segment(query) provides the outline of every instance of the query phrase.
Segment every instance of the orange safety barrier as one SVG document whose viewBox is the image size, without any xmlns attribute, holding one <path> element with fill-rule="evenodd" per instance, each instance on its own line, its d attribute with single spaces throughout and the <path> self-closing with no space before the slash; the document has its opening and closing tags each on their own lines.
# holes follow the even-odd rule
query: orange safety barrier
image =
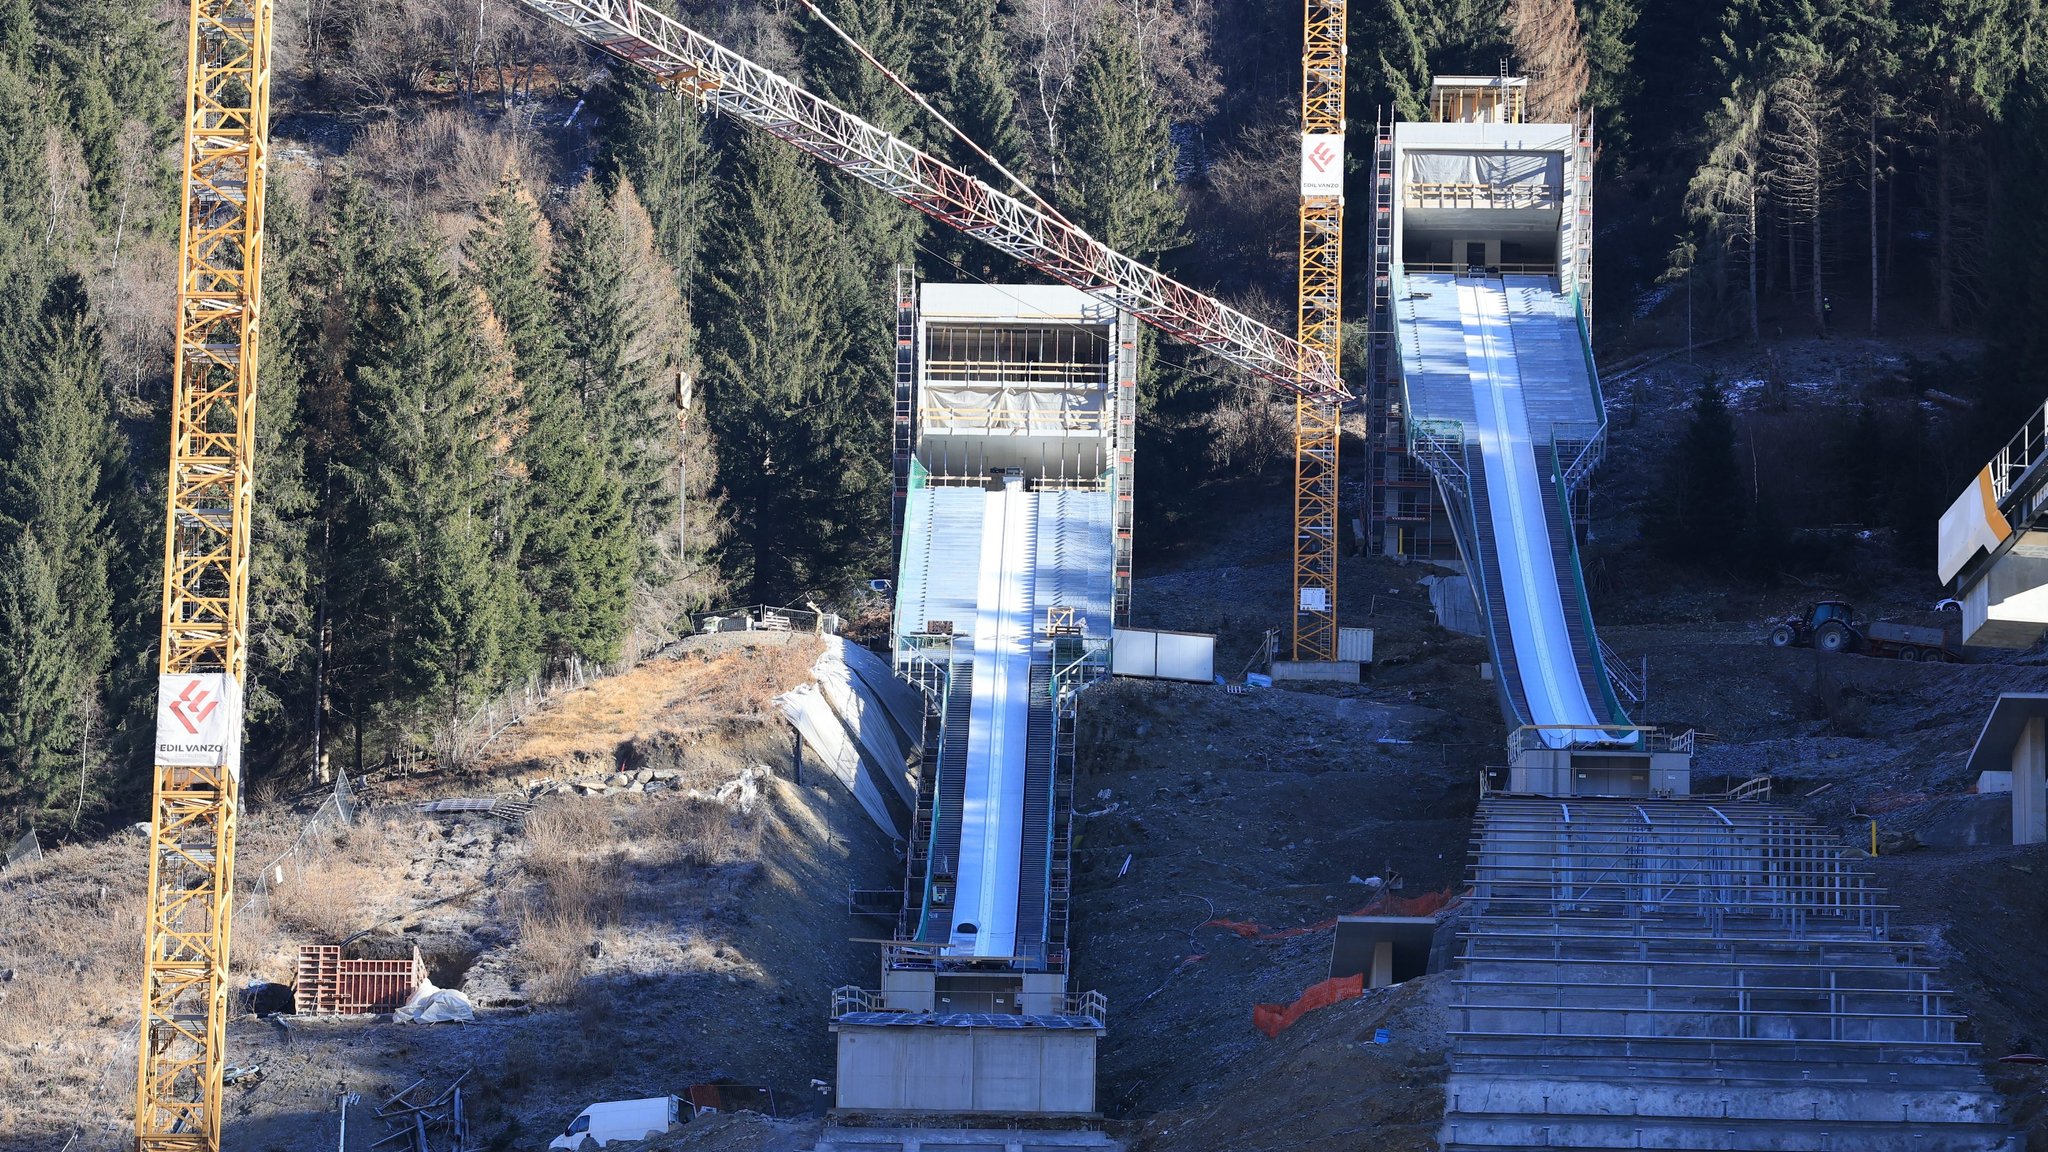
<svg viewBox="0 0 2048 1152">
<path fill-rule="evenodd" d="M 1290 1005 L 1257 1004 L 1254 1008 L 1253 1021 L 1256 1028 L 1270 1038 L 1289 1028 L 1308 1012 L 1363 995 L 1364 974 L 1354 974 L 1350 976 L 1328 979 L 1312 986 Z"/>
</svg>

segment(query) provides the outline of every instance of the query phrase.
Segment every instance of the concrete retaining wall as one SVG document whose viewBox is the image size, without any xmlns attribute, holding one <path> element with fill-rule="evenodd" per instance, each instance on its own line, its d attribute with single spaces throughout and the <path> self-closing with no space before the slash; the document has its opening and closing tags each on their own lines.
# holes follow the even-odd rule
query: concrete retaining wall
<svg viewBox="0 0 2048 1152">
<path fill-rule="evenodd" d="M 838 1108 L 861 1111 L 911 1111 L 941 1113 L 1021 1113 L 1082 1115 L 1095 1113 L 1096 1052 L 1098 1037 L 1094 1032 L 1037 1028 L 869 1026 L 840 1024 L 837 1029 L 839 1079 L 836 1100 Z"/>
</svg>

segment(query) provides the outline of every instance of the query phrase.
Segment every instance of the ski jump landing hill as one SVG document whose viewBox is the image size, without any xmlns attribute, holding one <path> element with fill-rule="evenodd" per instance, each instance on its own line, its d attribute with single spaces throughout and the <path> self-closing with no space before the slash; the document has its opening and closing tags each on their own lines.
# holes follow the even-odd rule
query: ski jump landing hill
<svg viewBox="0 0 2048 1152">
<path fill-rule="evenodd" d="M 852 1112 L 1094 1114 L 1095 1050 L 1107 1016 L 1102 996 L 1068 989 L 1074 698 L 1082 687 L 1107 673 L 1112 629 L 1122 623 L 1128 594 L 1135 361 L 1135 323 L 1094 297 L 1071 288 L 1015 285 L 905 285 L 899 293 L 896 431 L 900 548 L 894 640 L 896 673 L 921 689 L 927 704 L 926 750 L 906 852 L 905 880 L 877 989 L 843 988 L 835 996 L 833 1023 L 839 1050 L 838 1107 Z"/>
<path fill-rule="evenodd" d="M 1592 148 L 1581 127 L 1522 123 L 1516 78 L 1439 78 L 1432 93 L 1438 122 L 1399 124 L 1382 150 L 1380 199 L 1392 215 L 1386 271 L 1409 453 L 1433 473 L 1487 629 L 1501 707 L 1513 730 L 1505 788 L 1484 790 L 1472 837 L 1472 892 L 1463 905 L 1442 1150 L 1667 1148 L 1783 1152 L 2016 1152 L 2017 1144 L 1933 969 L 1911 944 L 1891 938 L 1883 894 L 1830 833 L 1767 803 L 1767 778 L 1721 798 L 1690 794 L 1690 738 L 1630 724 L 1596 633 L 1579 564 L 1575 512 L 1605 440 L 1603 404 L 1586 329 Z"/>
<path fill-rule="evenodd" d="M 1514 83 L 1486 78 L 1443 78 L 1434 88 L 1438 113 L 1455 119 L 1397 125 L 1388 159 L 1392 221 L 1388 274 L 1409 453 L 1434 474 L 1486 629 L 1501 706 L 1512 727 L 1510 791 L 1550 794 L 1687 795 L 1690 742 L 1632 725 L 1616 692 L 1592 619 L 1578 557 L 1574 509 L 1605 444 L 1605 413 L 1587 336 L 1586 301 L 1590 283 L 1591 138 L 1573 124 L 1522 124 Z"/>
</svg>

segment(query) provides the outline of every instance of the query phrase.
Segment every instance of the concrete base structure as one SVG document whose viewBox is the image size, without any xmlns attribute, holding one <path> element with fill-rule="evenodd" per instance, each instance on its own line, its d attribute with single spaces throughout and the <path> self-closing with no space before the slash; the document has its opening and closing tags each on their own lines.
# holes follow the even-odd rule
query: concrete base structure
<svg viewBox="0 0 2048 1152">
<path fill-rule="evenodd" d="M 1271 676 L 1276 681 L 1325 681 L 1357 684 L 1360 679 L 1360 663 L 1356 661 L 1306 661 L 1274 660 L 1271 667 Z"/>
<path fill-rule="evenodd" d="M 1561 749 L 1533 748 L 1519 751 L 1510 767 L 1508 789 L 1513 794 L 1564 797 L 1684 797 L 1690 795 L 1690 754 L 1677 752 L 1632 752 L 1607 749 Z"/>
<path fill-rule="evenodd" d="M 1965 645 L 2007 648 L 2026 648 L 2037 642 L 2048 628 L 2048 532 L 2026 532 L 2012 551 L 2000 558 L 1962 592 L 1962 638 Z"/>
<path fill-rule="evenodd" d="M 2010 795 L 2012 842 L 2018 846 L 2048 842 L 2048 694 L 2006 693 L 1999 696 L 1970 755 L 1966 770 L 1977 774 L 1980 781 L 2001 779 Z"/>
<path fill-rule="evenodd" d="M 1090 1116 L 1096 1113 L 1096 1050 L 1103 1031 L 1098 1021 L 1084 1017 L 1041 1017 L 968 1014 L 887 1019 L 888 1013 L 855 1013 L 836 1020 L 839 1077 L 835 1100 L 837 1108 L 865 1113 L 905 1112 L 964 1115 Z"/>
</svg>

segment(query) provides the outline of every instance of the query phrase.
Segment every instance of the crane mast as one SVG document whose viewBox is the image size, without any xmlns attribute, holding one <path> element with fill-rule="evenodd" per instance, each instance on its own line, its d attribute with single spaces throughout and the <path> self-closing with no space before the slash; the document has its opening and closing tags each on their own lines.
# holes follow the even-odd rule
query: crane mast
<svg viewBox="0 0 2048 1152">
<path fill-rule="evenodd" d="M 271 0 L 191 0 L 188 31 L 180 252 L 159 662 L 160 672 L 145 933 L 144 980 L 136 1117 L 137 1148 L 144 1152 L 217 1152 L 228 988 L 228 952 L 239 783 L 240 696 L 245 660 L 256 380 L 270 71 Z"/>
<path fill-rule="evenodd" d="M 1341 350 L 1342 189 L 1344 165 L 1346 0 L 1305 0 L 1302 100 L 1302 142 L 1297 337 L 1303 349 L 1336 366 Z M 1338 400 L 1327 396 L 1296 395 L 1295 583 L 1294 659 L 1328 662 L 1337 658 L 1338 453 L 1341 427 Z"/>
</svg>

